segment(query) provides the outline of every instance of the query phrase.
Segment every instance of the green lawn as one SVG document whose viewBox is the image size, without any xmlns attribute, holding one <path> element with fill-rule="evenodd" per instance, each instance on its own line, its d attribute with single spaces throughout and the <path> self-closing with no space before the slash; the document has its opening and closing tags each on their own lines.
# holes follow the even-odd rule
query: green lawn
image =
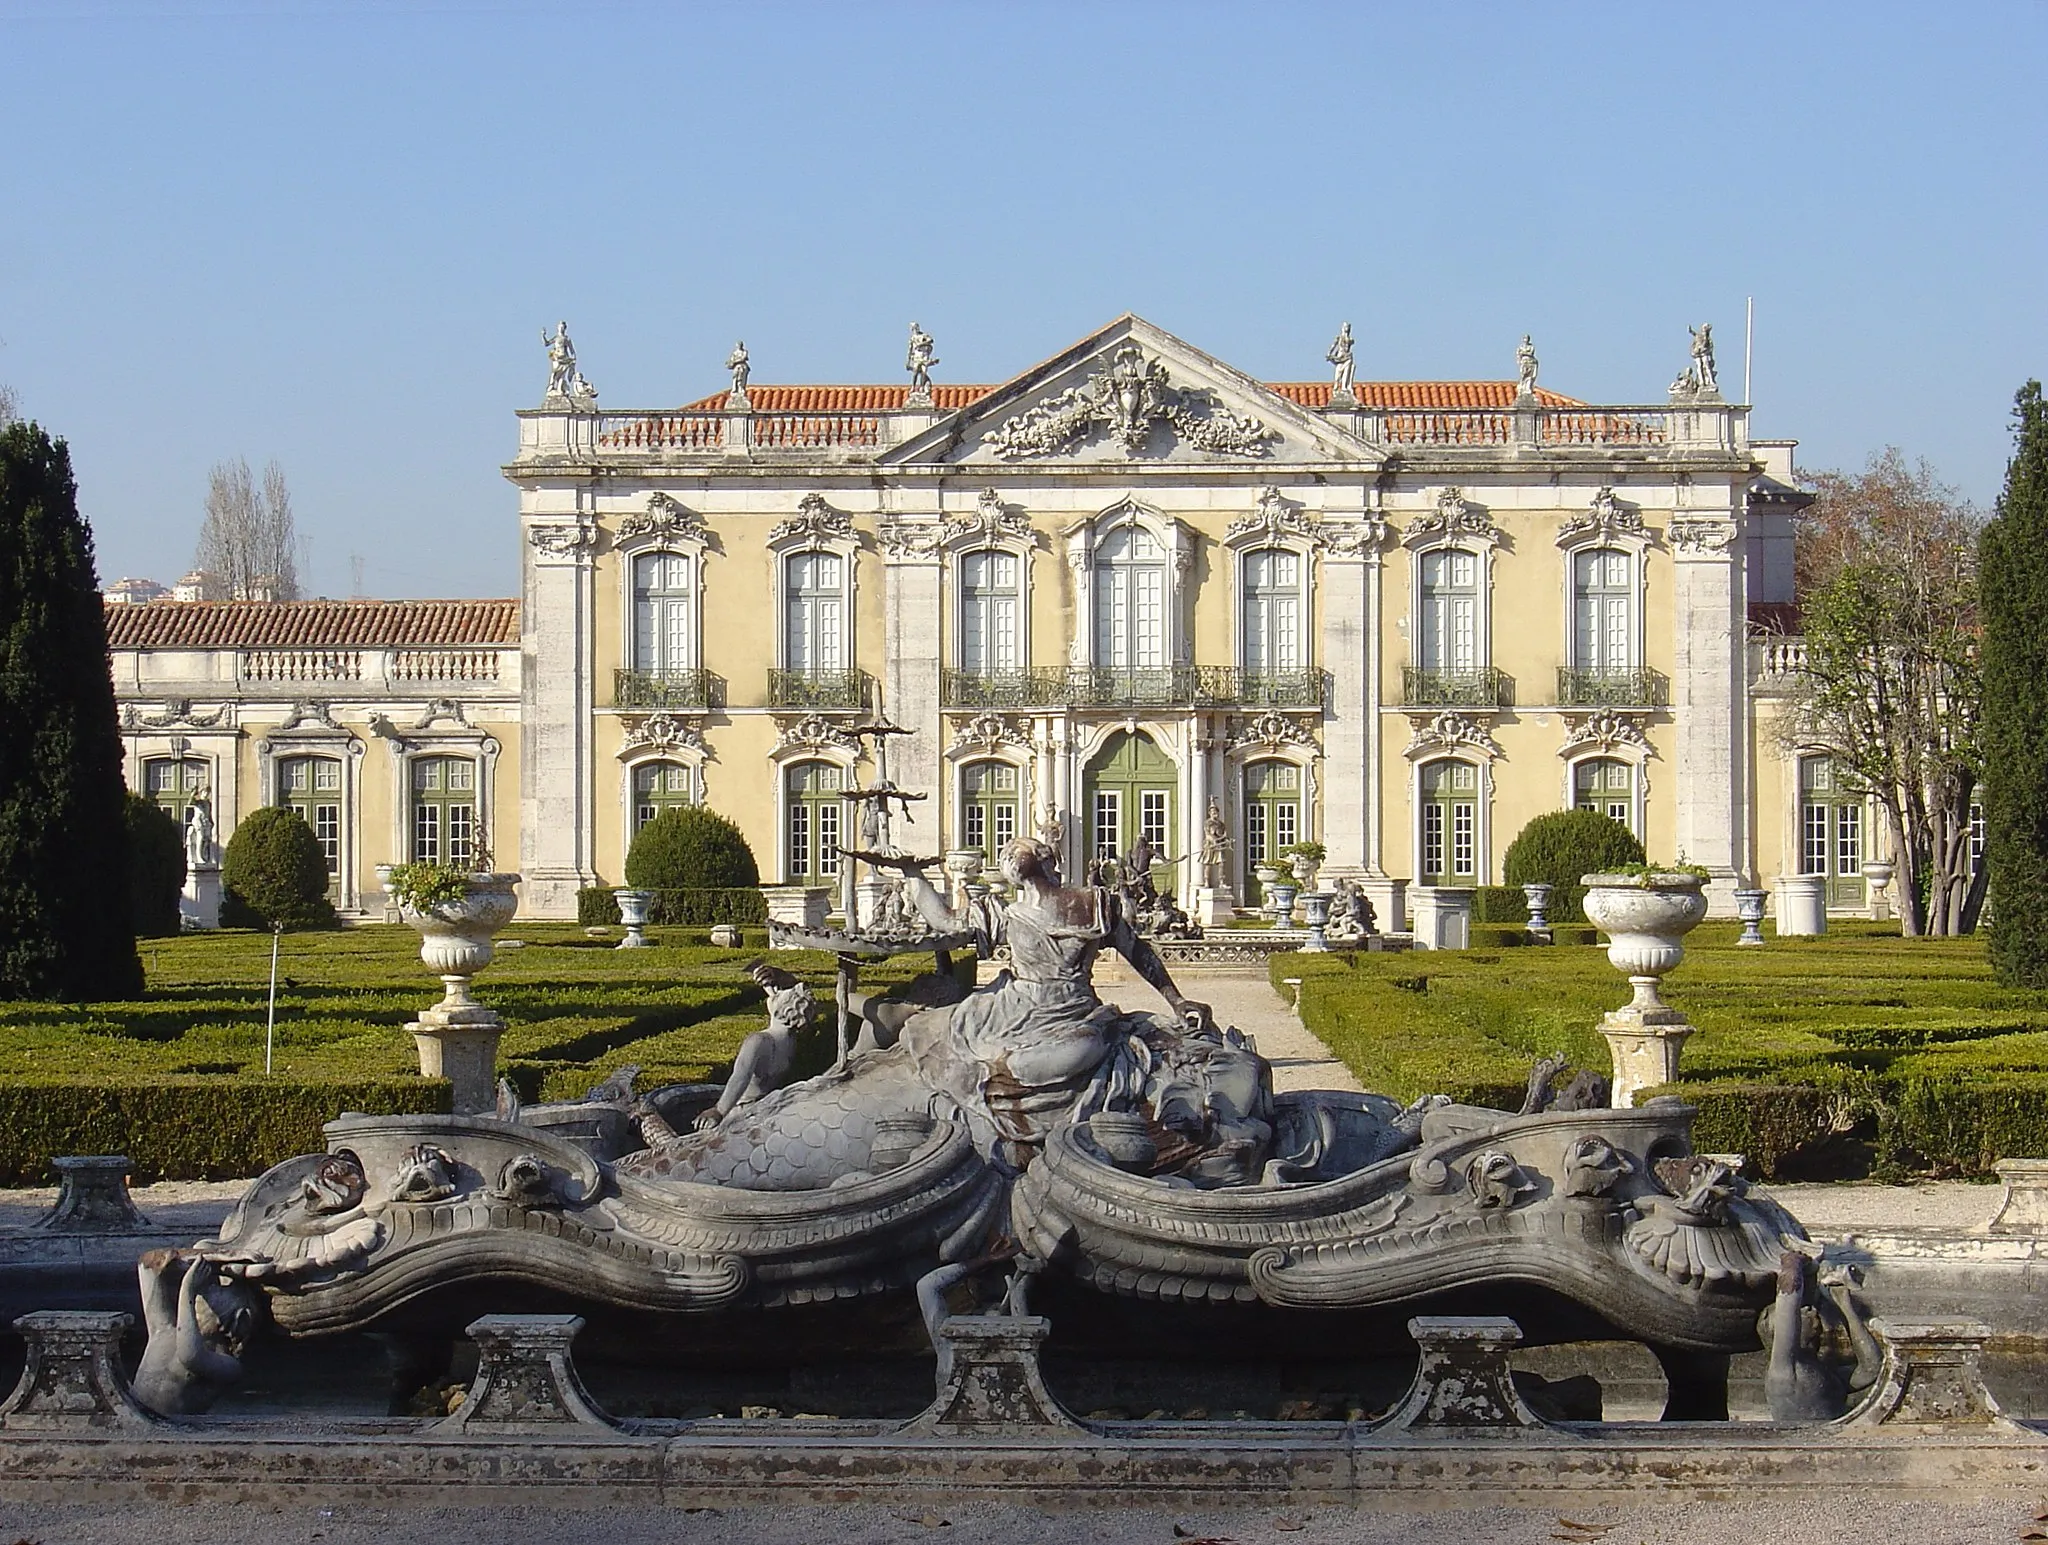
<svg viewBox="0 0 2048 1545">
<path fill-rule="evenodd" d="M 1978 1173 L 1999 1157 L 2048 1151 L 2048 995 L 2006 990 L 1993 983 L 1980 940 L 1905 940 L 1883 925 L 1849 923 L 1818 939 L 1773 940 L 1765 949 L 1738 948 L 1734 924 L 1705 924 L 1688 939 L 1686 961 L 1664 981 L 1664 996 L 1695 1024 L 1674 1092 L 1702 1104 L 1702 1146 L 1737 1148 L 1760 1157 L 1765 1168 L 1793 1171 L 1823 1139 L 1867 1135 L 1877 1169 Z M 1603 1011 L 1627 1001 L 1628 986 L 1597 947 L 1280 958 L 1275 977 L 1301 976 L 1303 1017 L 1367 1086 L 1405 1099 L 1436 1092 L 1512 1107 L 1537 1056 L 1562 1051 L 1575 1065 L 1606 1071 L 1609 1056 L 1596 1028 Z"/>
</svg>

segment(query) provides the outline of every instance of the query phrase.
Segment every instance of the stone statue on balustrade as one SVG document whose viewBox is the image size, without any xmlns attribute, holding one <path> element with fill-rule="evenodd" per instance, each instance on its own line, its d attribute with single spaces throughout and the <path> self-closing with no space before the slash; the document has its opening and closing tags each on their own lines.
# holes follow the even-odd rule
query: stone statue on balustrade
<svg viewBox="0 0 2048 1545">
<path fill-rule="evenodd" d="M 1697 329 L 1689 328 L 1691 343 L 1692 372 L 1699 390 L 1709 392 L 1719 390 L 1711 323 L 1703 323 Z"/>
<path fill-rule="evenodd" d="M 1333 367 L 1332 402 L 1356 403 L 1355 388 L 1354 339 L 1351 325 L 1347 320 L 1326 353 L 1326 359 Z"/>
<path fill-rule="evenodd" d="M 1198 862 L 1204 886 L 1214 889 L 1223 887 L 1227 849 L 1233 845 L 1218 801 L 1211 799 L 1204 823 L 1202 845 L 1198 855 Z"/>
<path fill-rule="evenodd" d="M 929 404 L 931 391 L 930 368 L 940 362 L 935 355 L 935 342 L 914 320 L 911 325 L 905 366 L 911 376 L 911 401 Z"/>
<path fill-rule="evenodd" d="M 739 340 L 725 363 L 725 368 L 731 372 L 732 383 L 728 399 L 728 406 L 745 406 L 748 401 L 748 383 L 750 375 L 750 359 L 744 340 Z"/>
<path fill-rule="evenodd" d="M 1517 398 L 1533 398 L 1536 389 L 1538 372 L 1538 358 L 1530 335 L 1525 334 L 1516 352 L 1517 366 Z"/>
<path fill-rule="evenodd" d="M 214 866 L 220 861 L 216 840 L 216 828 L 209 797 L 203 790 L 193 798 L 187 813 L 184 834 L 188 870 Z"/>
<path fill-rule="evenodd" d="M 549 378 L 546 396 L 547 400 L 565 400 L 576 406 L 587 407 L 593 405 L 597 394 L 595 388 L 582 376 L 578 367 L 574 346 L 567 331 L 566 321 L 560 321 L 552 336 L 544 328 L 542 336 L 549 358 Z"/>
</svg>

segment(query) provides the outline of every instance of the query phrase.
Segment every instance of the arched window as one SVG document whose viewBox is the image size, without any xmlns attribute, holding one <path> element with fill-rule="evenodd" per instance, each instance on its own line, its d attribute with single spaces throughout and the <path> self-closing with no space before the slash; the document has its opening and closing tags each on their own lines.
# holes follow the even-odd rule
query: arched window
<svg viewBox="0 0 2048 1545">
<path fill-rule="evenodd" d="M 1165 555 L 1160 543 L 1139 525 L 1123 524 L 1106 533 L 1095 548 L 1095 665 L 1112 670 L 1154 670 L 1166 666 Z"/>
<path fill-rule="evenodd" d="M 338 893 L 341 861 L 342 765 L 338 758 L 319 756 L 299 756 L 281 759 L 277 765 L 277 804 L 295 810 L 313 831 L 322 848 L 328 872 L 330 894 Z"/>
<path fill-rule="evenodd" d="M 1017 838 L 1019 821 L 1019 778 L 1017 768 L 1005 762 L 985 761 L 968 763 L 961 771 L 961 797 L 959 813 L 959 846 L 979 850 L 989 863 L 998 862 L 1003 851 Z"/>
<path fill-rule="evenodd" d="M 844 805 L 840 796 L 843 774 L 839 767 L 831 763 L 812 761 L 793 764 L 785 770 L 786 839 L 785 846 L 786 873 L 789 884 L 824 885 L 835 882 L 841 873 L 840 846 Z"/>
<path fill-rule="evenodd" d="M 1574 808 L 1602 814 L 1634 830 L 1634 800 L 1633 769 L 1626 763 L 1608 757 L 1579 762 L 1573 770 Z"/>
<path fill-rule="evenodd" d="M 412 765 L 412 860 L 464 867 L 476 862 L 477 812 L 477 764 L 472 758 L 447 756 L 416 757 Z"/>
<path fill-rule="evenodd" d="M 1020 667 L 1019 635 L 1021 562 L 1017 554 L 999 548 L 962 552 L 959 561 L 960 587 L 960 629 L 958 649 L 960 669 L 969 675 L 984 676 L 1013 672 Z"/>
<path fill-rule="evenodd" d="M 1302 559 L 1298 553 L 1280 547 L 1250 551 L 1243 556 L 1243 623 L 1241 649 L 1243 667 L 1250 677 L 1267 679 L 1295 674 L 1303 669 L 1303 610 L 1301 588 Z"/>
<path fill-rule="evenodd" d="M 1861 871 L 1865 855 L 1865 794 L 1829 756 L 1801 757 L 1799 765 L 1800 795 L 1801 873 L 1827 876 L 1826 903 L 1830 907 L 1859 908 L 1867 905 L 1866 883 Z"/>
<path fill-rule="evenodd" d="M 1479 868 L 1477 808 L 1479 768 L 1468 762 L 1449 760 L 1428 763 L 1420 769 L 1420 853 L 1418 865 L 1420 883 L 1427 885 L 1458 885 L 1475 883 Z"/>
<path fill-rule="evenodd" d="M 1301 840 L 1301 769 L 1291 762 L 1269 761 L 1252 762 L 1245 767 L 1243 779 L 1243 819 L 1245 882 L 1249 901 L 1255 906 L 1262 900 L 1261 887 L 1253 867 L 1261 863 L 1278 861 L 1279 852 Z"/>
<path fill-rule="evenodd" d="M 789 671 L 813 676 L 839 672 L 847 668 L 843 648 L 846 615 L 845 560 L 834 552 L 810 551 L 791 554 L 785 561 L 785 666 Z"/>
<path fill-rule="evenodd" d="M 1573 612 L 1572 667 L 1581 674 L 1597 678 L 1622 678 L 1635 668 L 1633 629 L 1635 560 L 1630 553 L 1612 548 L 1583 549 L 1572 555 Z"/>
<path fill-rule="evenodd" d="M 696 649 L 692 558 L 679 554 L 655 551 L 633 559 L 633 668 L 658 676 L 679 675 L 696 666 Z"/>
<path fill-rule="evenodd" d="M 1418 563 L 1420 588 L 1415 646 L 1417 663 L 1423 670 L 1451 675 L 1476 671 L 1488 662 L 1481 659 L 1479 596 L 1480 558 L 1474 553 L 1459 549 L 1445 548 L 1422 552 Z"/>
<path fill-rule="evenodd" d="M 198 758 L 152 758 L 145 762 L 143 768 L 144 792 L 149 799 L 156 803 L 177 821 L 181 829 L 186 823 L 194 798 L 207 788 L 207 762 Z"/>
<path fill-rule="evenodd" d="M 684 764 L 666 761 L 639 763 L 632 771 L 633 806 L 632 831 L 636 833 L 666 809 L 690 805 L 695 801 L 691 769 Z"/>
</svg>

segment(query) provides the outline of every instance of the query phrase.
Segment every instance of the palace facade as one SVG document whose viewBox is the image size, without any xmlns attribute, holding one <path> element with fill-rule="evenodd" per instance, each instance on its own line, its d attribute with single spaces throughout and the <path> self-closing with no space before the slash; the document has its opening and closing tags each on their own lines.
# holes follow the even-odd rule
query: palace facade
<svg viewBox="0 0 2048 1545">
<path fill-rule="evenodd" d="M 768 877 L 829 886 L 851 904 L 852 790 L 884 778 L 921 799 L 894 840 L 920 854 L 1051 835 L 1071 872 L 1144 838 L 1185 874 L 1212 802 L 1230 831 L 1225 875 L 1240 905 L 1256 898 L 1255 863 L 1300 839 L 1327 846 L 1326 876 L 1357 878 L 1398 928 L 1412 889 L 1498 884 L 1504 847 L 1530 817 L 1571 804 L 1601 809 L 1634 828 L 1653 857 L 1707 865 L 1717 913 L 1738 884 L 1823 868 L 1838 908 L 1865 907 L 1863 803 L 1832 789 L 1825 761 L 1777 744 L 1774 697 L 1795 665 L 1792 441 L 1752 441 L 1747 410 L 1716 389 L 1710 350 L 1658 402 L 1594 405 L 1537 386 L 1532 352 L 1518 381 L 1353 382 L 1345 359 L 1326 381 L 1263 383 L 1130 315 L 996 387 L 926 382 L 892 386 L 757 385 L 741 348 L 731 387 L 676 410 L 599 411 L 562 334 L 547 399 L 518 416 L 519 602 L 277 606 L 164 602 L 109 608 L 135 781 L 210 779 L 223 832 L 252 804 L 299 800 L 297 779 L 326 777 L 338 900 L 375 906 L 374 864 L 415 855 L 462 859 L 465 821 L 482 827 L 533 916 L 573 916 L 579 888 L 620 881 L 632 832 L 667 804 L 704 800 L 743 826 Z M 906 734 L 855 734 L 884 719 Z"/>
</svg>

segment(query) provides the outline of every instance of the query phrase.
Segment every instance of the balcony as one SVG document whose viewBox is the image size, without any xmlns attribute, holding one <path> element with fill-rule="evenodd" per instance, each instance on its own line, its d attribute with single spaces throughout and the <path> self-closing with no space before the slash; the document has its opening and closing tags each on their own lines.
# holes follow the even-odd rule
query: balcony
<svg viewBox="0 0 2048 1545">
<path fill-rule="evenodd" d="M 771 669 L 768 674 L 768 708 L 787 708 L 861 710 L 871 702 L 870 678 L 859 670 L 805 670 Z"/>
<path fill-rule="evenodd" d="M 1515 702 L 1513 677 L 1495 667 L 1447 668 L 1428 668 L 1410 665 L 1403 669 L 1403 706 L 1424 706 L 1512 707 Z"/>
<path fill-rule="evenodd" d="M 1648 669 L 1620 672 L 1587 672 L 1561 666 L 1557 673 L 1556 702 L 1562 706 L 1638 707 L 1664 707 L 1668 702 L 1668 679 L 1659 672 Z"/>
<path fill-rule="evenodd" d="M 631 709 L 702 709 L 724 707 L 724 681 L 704 668 L 698 667 L 655 670 L 619 669 L 615 671 L 613 707 Z"/>
<path fill-rule="evenodd" d="M 1109 707 L 1322 707 L 1327 695 L 1327 673 L 1321 671 L 1251 672 L 1228 666 L 1180 666 L 1151 668 L 1043 667 L 988 673 L 944 670 L 941 679 L 942 704 L 948 708 Z"/>
</svg>

